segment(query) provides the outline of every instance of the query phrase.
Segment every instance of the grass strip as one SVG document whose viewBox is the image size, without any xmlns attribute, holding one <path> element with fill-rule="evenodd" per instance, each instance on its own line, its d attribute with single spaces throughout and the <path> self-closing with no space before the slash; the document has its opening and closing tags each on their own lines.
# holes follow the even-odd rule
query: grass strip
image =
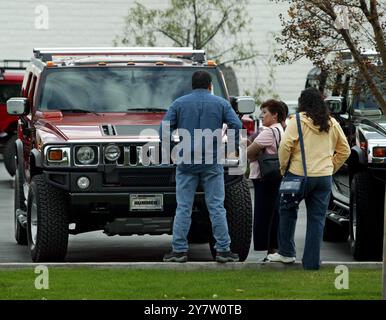
<svg viewBox="0 0 386 320">
<path fill-rule="evenodd" d="M 96 300 L 134 299 L 138 300 L 157 299 L 192 299 L 205 300 L 228 299 L 232 300 L 257 299 L 310 299 L 314 300 L 327 299 L 353 299 L 358 300 L 381 299 L 382 285 L 382 274 L 381 270 L 350 268 L 348 281 L 349 289 L 336 289 L 335 284 L 336 280 L 340 275 L 335 273 L 333 267 L 325 267 L 318 271 L 288 270 L 223 270 L 193 271 L 117 269 L 83 268 L 70 269 L 57 267 L 50 267 L 48 281 L 49 289 L 36 290 L 35 283 L 42 284 L 41 275 L 34 273 L 34 269 L 6 269 L 0 270 L 0 300 L 22 300 L 26 299 L 39 300 L 43 299 L 54 300 L 80 300 L 85 299 Z"/>
</svg>

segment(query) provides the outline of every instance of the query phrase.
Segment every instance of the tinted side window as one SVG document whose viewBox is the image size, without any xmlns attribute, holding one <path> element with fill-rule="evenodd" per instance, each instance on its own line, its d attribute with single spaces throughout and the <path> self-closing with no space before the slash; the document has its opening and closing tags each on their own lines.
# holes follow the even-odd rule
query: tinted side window
<svg viewBox="0 0 386 320">
<path fill-rule="evenodd" d="M 0 103 L 2 104 L 6 104 L 7 100 L 13 97 L 17 97 L 20 96 L 21 86 L 22 85 L 6 84 L 4 85 L 0 85 Z"/>
</svg>

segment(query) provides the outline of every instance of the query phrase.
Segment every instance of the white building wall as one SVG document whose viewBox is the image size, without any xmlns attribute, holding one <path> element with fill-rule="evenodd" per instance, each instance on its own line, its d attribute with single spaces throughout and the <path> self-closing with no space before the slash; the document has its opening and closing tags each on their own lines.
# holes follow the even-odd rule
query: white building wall
<svg viewBox="0 0 386 320">
<path fill-rule="evenodd" d="M 30 59 L 33 47 L 100 46 L 111 46 L 115 37 L 120 35 L 124 24 L 124 19 L 130 7 L 134 2 L 133 0 L 13 0 L 0 0 L 0 59 Z M 256 47 L 262 55 L 267 55 L 274 44 L 272 33 L 280 30 L 280 22 L 278 16 L 280 12 L 285 12 L 286 4 L 274 4 L 268 0 L 251 0 L 249 5 L 248 12 L 253 19 L 252 32 L 239 35 L 246 38 L 251 37 L 256 43 Z M 304 86 L 306 74 L 311 67 L 310 62 L 302 61 L 290 66 L 278 66 L 274 68 L 276 81 L 273 89 L 285 100 L 295 100 Z M 267 82 L 268 69 L 263 59 L 260 60 L 256 67 L 236 69 L 241 93 L 246 90 L 253 91 L 258 86 Z M 151 8 L 162 8 L 168 5 L 168 0 L 142 0 L 141 3 Z M 42 16 L 41 6 L 48 9 L 48 28 L 44 30 L 44 20 L 40 20 Z"/>
</svg>

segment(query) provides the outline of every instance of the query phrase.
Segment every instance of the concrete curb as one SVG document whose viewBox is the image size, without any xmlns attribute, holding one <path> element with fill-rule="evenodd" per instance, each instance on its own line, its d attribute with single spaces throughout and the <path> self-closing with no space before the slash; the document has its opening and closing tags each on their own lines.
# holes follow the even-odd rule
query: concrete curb
<svg viewBox="0 0 386 320">
<path fill-rule="evenodd" d="M 148 262 L 137 262 L 107 263 L 103 262 L 99 263 L 81 262 L 59 263 L 0 263 L 0 269 L 18 269 L 35 268 L 36 266 L 43 265 L 48 267 L 63 268 L 78 268 L 131 269 L 149 270 L 156 269 L 161 270 L 196 271 L 221 270 L 292 270 L 297 269 L 302 270 L 302 263 L 297 261 L 293 264 L 288 264 L 264 262 L 254 262 L 232 263 L 221 264 L 214 262 L 198 262 L 176 263 Z M 364 269 L 382 269 L 382 262 L 322 262 L 322 269 L 328 267 L 335 267 L 339 265 L 344 265 L 349 268 Z"/>
</svg>

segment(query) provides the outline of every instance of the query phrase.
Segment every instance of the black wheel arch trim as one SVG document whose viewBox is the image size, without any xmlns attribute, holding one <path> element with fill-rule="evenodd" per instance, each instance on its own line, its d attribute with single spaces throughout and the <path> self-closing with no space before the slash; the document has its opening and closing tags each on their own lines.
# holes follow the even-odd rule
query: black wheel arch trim
<svg viewBox="0 0 386 320">
<path fill-rule="evenodd" d="M 35 148 L 36 149 L 32 149 L 31 153 L 31 157 L 34 158 L 35 163 L 35 167 L 37 168 L 41 168 L 43 167 L 42 165 L 42 161 L 41 152 Z"/>
<path fill-rule="evenodd" d="M 355 165 L 355 163 L 354 161 L 357 160 L 358 163 L 364 165 L 366 165 L 367 161 L 366 157 L 363 151 L 359 146 L 355 145 L 355 146 L 351 148 L 351 152 L 350 159 L 353 163 L 350 165 Z M 353 157 L 357 157 L 356 159 Z"/>
<path fill-rule="evenodd" d="M 17 167 L 16 170 L 20 169 L 19 175 L 20 173 L 23 180 L 24 181 L 26 181 L 25 171 L 23 158 L 23 144 L 21 140 L 19 139 L 18 138 L 15 142 L 16 148 L 16 158 L 17 162 L 16 163 Z"/>
</svg>

